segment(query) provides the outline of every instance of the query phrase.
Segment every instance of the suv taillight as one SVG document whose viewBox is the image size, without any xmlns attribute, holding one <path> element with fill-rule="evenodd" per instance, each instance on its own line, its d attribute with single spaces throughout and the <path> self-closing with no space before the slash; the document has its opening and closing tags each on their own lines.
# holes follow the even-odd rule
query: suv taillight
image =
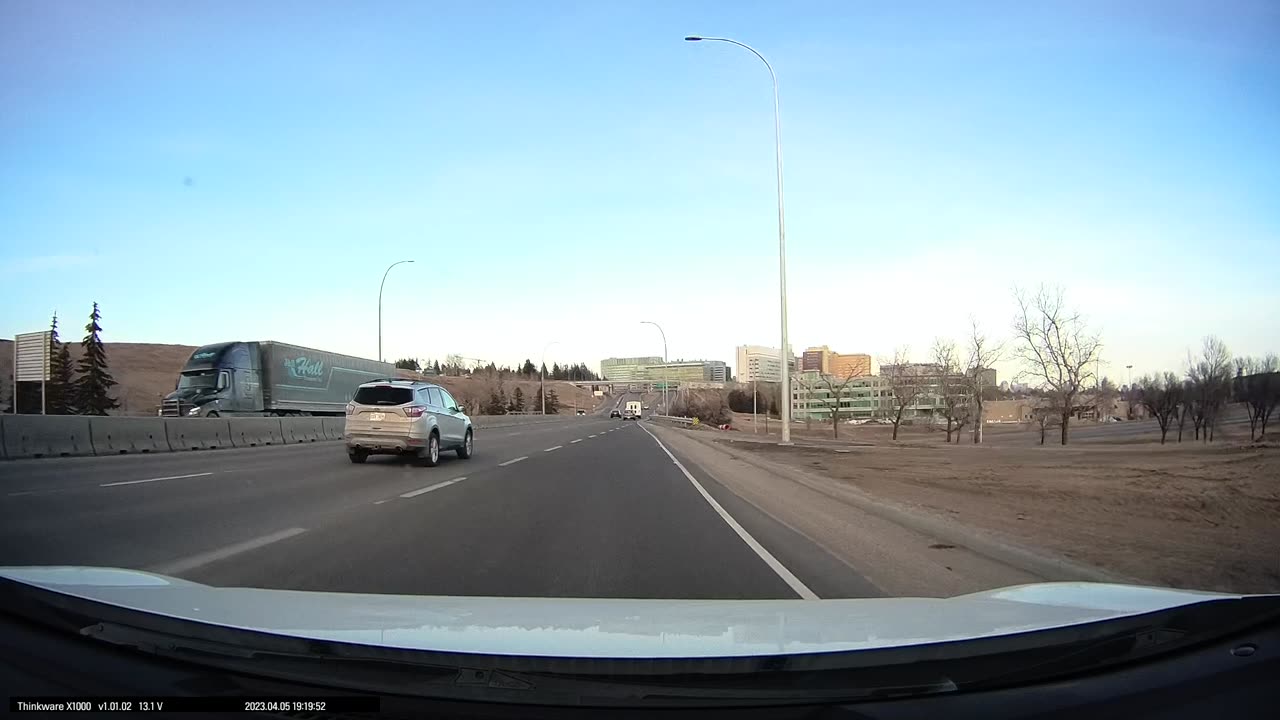
<svg viewBox="0 0 1280 720">
<path fill-rule="evenodd" d="M 345 411 L 348 416 L 353 414 L 354 410 L 354 405 L 350 403 L 346 405 Z"/>
<path fill-rule="evenodd" d="M 404 413 L 408 417 L 416 418 L 422 416 L 426 409 L 425 407 L 419 406 L 410 406 L 402 408 Z"/>
</svg>

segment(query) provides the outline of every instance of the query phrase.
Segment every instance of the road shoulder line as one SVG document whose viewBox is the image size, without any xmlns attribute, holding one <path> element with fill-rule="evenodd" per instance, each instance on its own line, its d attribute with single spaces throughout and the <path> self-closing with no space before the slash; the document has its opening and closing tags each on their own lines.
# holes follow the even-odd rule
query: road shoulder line
<svg viewBox="0 0 1280 720">
<path fill-rule="evenodd" d="M 651 437 L 691 483 L 702 497 L 712 508 L 765 563 L 773 571 L 804 600 L 816 600 L 820 598 L 753 537 L 716 501 L 686 468 L 655 435 L 642 425 L 642 430 Z"/>
</svg>

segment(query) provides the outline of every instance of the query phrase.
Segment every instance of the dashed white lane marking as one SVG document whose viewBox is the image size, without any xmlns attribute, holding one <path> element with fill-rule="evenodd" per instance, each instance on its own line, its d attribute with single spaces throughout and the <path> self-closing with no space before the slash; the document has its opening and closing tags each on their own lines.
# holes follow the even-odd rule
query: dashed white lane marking
<svg viewBox="0 0 1280 720">
<path fill-rule="evenodd" d="M 594 438 L 598 436 L 594 434 L 593 434 L 592 434 L 587 437 L 589 438 Z"/>
<path fill-rule="evenodd" d="M 137 480 L 113 482 L 111 483 L 100 484 L 99 487 L 108 487 L 146 483 L 169 480 L 197 477 L 212 475 L 212 472 L 197 473 L 174 476 L 170 476 Z"/>
<path fill-rule="evenodd" d="M 528 456 L 522 456 L 517 458 L 516 458 L 500 463 L 499 462 L 499 466 L 506 466 L 528 459 Z"/>
<path fill-rule="evenodd" d="M 572 440 L 570 444 L 578 443 L 582 441 L 582 438 L 580 438 Z"/>
<path fill-rule="evenodd" d="M 545 448 L 543 452 L 548 452 L 560 449 L 564 446 L 558 445 L 546 449 Z"/>
<path fill-rule="evenodd" d="M 302 528 L 292 528 L 204 553 L 147 568 L 152 572 L 165 575 L 174 575 L 192 570 L 214 562 L 218 561 L 274 543 L 307 532 Z"/>
<path fill-rule="evenodd" d="M 467 478 L 463 476 L 422 488 L 402 494 L 398 497 L 405 498 L 412 498 L 462 481 Z"/>
<path fill-rule="evenodd" d="M 684 466 L 652 432 L 642 426 L 643 430 L 650 435 L 690 482 L 704 499 L 757 555 L 794 591 L 803 599 L 810 600 L 819 599 L 817 595 L 812 591 L 757 541 L 715 500 Z"/>
</svg>

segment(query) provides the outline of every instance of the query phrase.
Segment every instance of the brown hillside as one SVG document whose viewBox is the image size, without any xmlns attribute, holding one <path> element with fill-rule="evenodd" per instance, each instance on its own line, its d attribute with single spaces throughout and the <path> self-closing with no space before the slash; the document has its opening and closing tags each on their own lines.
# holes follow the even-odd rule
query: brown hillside
<svg viewBox="0 0 1280 720">
<path fill-rule="evenodd" d="M 104 343 L 109 370 L 118 384 L 113 390 L 120 407 L 115 414 L 128 415 L 154 415 L 163 395 L 173 390 L 179 371 L 195 348 L 194 346 L 142 343 Z M 12 392 L 13 344 L 12 340 L 0 340 L 0 372 L 6 383 L 0 395 L 6 405 Z M 78 342 L 71 342 L 69 346 L 73 362 L 78 362 L 82 352 Z"/>
<path fill-rule="evenodd" d="M 121 407 L 113 414 L 128 415 L 155 415 L 162 397 L 175 387 L 178 374 L 195 346 L 141 343 L 105 343 L 109 369 L 118 384 L 113 393 Z M 464 403 L 473 414 L 498 386 L 498 380 L 479 376 L 422 378 L 442 385 Z M 579 407 L 591 411 L 598 404 L 589 391 L 577 388 L 567 383 L 547 381 L 547 386 L 554 389 L 561 402 L 561 413 L 573 413 L 575 398 Z M 0 393 L 0 407 L 7 407 L 12 392 L 13 344 L 12 340 L 0 340 L 0 376 L 4 381 Z M 501 385 L 509 397 L 516 386 L 521 387 L 530 406 L 537 391 L 538 381 L 506 379 Z M 73 362 L 78 361 L 82 350 L 78 342 L 70 344 Z"/>
</svg>

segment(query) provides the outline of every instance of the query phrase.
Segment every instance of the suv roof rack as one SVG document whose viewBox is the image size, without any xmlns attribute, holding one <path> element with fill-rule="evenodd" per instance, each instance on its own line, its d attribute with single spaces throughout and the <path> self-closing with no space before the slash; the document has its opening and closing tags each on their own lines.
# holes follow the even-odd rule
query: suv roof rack
<svg viewBox="0 0 1280 720">
<path fill-rule="evenodd" d="M 376 383 L 382 383 L 405 382 L 413 383 L 418 381 L 409 379 L 399 378 L 377 378 L 362 382 L 361 385 L 366 385 Z"/>
</svg>

